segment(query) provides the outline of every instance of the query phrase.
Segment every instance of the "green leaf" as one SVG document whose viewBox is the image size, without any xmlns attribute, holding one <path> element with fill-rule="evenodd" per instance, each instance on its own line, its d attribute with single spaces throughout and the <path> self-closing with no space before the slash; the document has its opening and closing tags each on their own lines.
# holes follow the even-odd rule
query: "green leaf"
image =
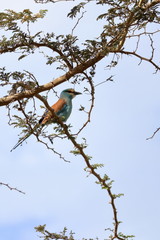
<svg viewBox="0 0 160 240">
<path fill-rule="evenodd" d="M 46 225 L 45 223 L 44 225 L 40 225 L 36 227 L 33 228 L 37 231 L 36 232 L 44 233 Z"/>
</svg>

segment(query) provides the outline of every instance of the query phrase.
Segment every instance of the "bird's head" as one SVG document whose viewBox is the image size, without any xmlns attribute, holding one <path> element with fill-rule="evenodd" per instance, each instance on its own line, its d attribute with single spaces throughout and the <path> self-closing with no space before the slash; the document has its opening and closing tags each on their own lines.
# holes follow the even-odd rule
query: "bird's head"
<svg viewBox="0 0 160 240">
<path fill-rule="evenodd" d="M 60 97 L 70 97 L 68 98 L 72 99 L 77 95 L 82 94 L 79 92 L 74 91 L 76 90 L 69 88 L 71 89 L 66 89 L 62 91 Z"/>
</svg>

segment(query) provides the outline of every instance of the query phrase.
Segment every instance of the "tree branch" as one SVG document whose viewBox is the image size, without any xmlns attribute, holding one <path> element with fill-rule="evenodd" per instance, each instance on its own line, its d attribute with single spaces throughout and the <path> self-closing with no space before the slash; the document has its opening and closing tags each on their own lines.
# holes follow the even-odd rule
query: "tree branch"
<svg viewBox="0 0 160 240">
<path fill-rule="evenodd" d="M 71 63 L 70 63 L 65 55 L 57 48 L 45 43 L 38 43 L 34 41 L 31 41 L 31 43 L 25 43 L 17 44 L 12 47 L 5 47 L 4 49 L 0 49 L 0 54 L 3 54 L 9 52 L 14 52 L 16 49 L 24 47 L 31 47 L 29 48 L 33 47 L 31 46 L 39 48 L 42 47 L 46 47 L 52 50 L 53 51 L 58 53 L 62 58 L 67 65 L 69 69 L 72 69 L 73 68 Z"/>
<path fill-rule="evenodd" d="M 86 62 L 81 64 L 69 71 L 65 74 L 48 83 L 37 87 L 31 90 L 27 90 L 20 93 L 18 93 L 0 98 L 0 106 L 4 106 L 15 101 L 20 100 L 24 98 L 29 98 L 34 96 L 39 93 L 44 91 L 49 90 L 54 87 L 68 80 L 75 75 L 79 73 L 81 73 L 99 61 L 105 56 L 103 52 L 99 52 L 95 57 L 91 59 Z"/>
<path fill-rule="evenodd" d="M 0 186 L 1 185 L 5 186 L 11 190 L 14 190 L 19 192 L 20 193 L 24 194 L 26 193 L 14 187 L 12 187 L 8 184 L 0 182 Z"/>
<path fill-rule="evenodd" d="M 90 91 L 91 97 L 91 101 L 90 99 L 91 103 L 90 108 L 88 112 L 87 111 L 88 117 L 88 119 L 87 120 L 79 130 L 76 134 L 76 135 L 80 135 L 78 134 L 86 127 L 89 122 L 90 124 L 91 118 L 91 114 L 94 107 L 95 95 L 95 88 L 92 80 L 91 77 L 88 76 L 87 73 L 83 72 L 83 73 L 88 80 L 88 81 L 90 85 L 91 91 L 90 89 L 91 93 Z"/>
<path fill-rule="evenodd" d="M 76 150 L 76 155 L 78 154 L 82 156 L 85 162 L 86 166 L 86 167 L 89 171 L 89 173 L 93 175 L 98 180 L 98 184 L 100 184 L 103 190 L 104 189 L 107 191 L 111 201 L 110 201 L 112 208 L 113 212 L 114 226 L 114 235 L 112 238 L 112 240 L 116 238 L 120 240 L 124 240 L 124 238 L 121 238 L 118 234 L 118 227 L 120 223 L 118 220 L 117 209 L 116 210 L 115 200 L 117 196 L 116 195 L 112 193 L 111 189 L 112 181 L 108 183 L 107 183 L 109 180 L 109 178 L 106 174 L 103 178 L 96 172 L 97 166 L 91 164 L 90 161 L 90 157 L 84 152 L 84 148 L 83 144 L 79 144 L 75 139 L 72 134 L 68 131 L 68 126 L 62 122 L 60 118 L 56 116 L 56 115 L 53 109 L 49 106 L 48 102 L 44 99 L 41 99 L 41 100 L 49 111 L 50 111 L 57 122 L 62 128 L 65 134 L 71 142 Z"/>
<path fill-rule="evenodd" d="M 151 137 L 146 138 L 146 140 L 152 139 L 160 129 L 160 127 L 158 128 L 154 131 L 154 132 Z"/>
<path fill-rule="evenodd" d="M 51 2 L 54 3 L 66 1 L 68 2 L 69 1 L 76 1 L 74 0 L 33 0 L 37 3 L 42 3 L 43 4 Z"/>
<path fill-rule="evenodd" d="M 160 0 L 152 0 L 151 2 L 146 4 L 145 7 L 146 10 L 160 3 Z"/>
<path fill-rule="evenodd" d="M 147 58 L 140 55 L 135 52 L 126 51 L 122 50 L 121 50 L 118 52 L 124 54 L 129 55 L 133 55 L 140 59 L 142 61 L 143 60 L 148 62 L 152 64 L 156 69 L 156 70 L 160 70 L 160 68 L 153 60 L 152 62 L 152 58 Z"/>
<path fill-rule="evenodd" d="M 55 87 L 60 84 L 68 80 L 75 75 L 79 73 L 83 73 L 85 70 L 98 62 L 105 57 L 108 53 L 113 52 L 118 52 L 126 54 L 131 54 L 141 59 L 149 62 L 153 65 L 159 70 L 159 66 L 155 64 L 152 60 L 141 56 L 134 52 L 125 51 L 121 50 L 124 44 L 129 27 L 130 27 L 134 20 L 134 14 L 136 13 L 136 9 L 134 9 L 130 14 L 127 20 L 125 21 L 124 26 L 124 31 L 121 32 L 110 41 L 106 45 L 104 48 L 97 49 L 98 52 L 95 57 L 92 58 L 85 62 L 84 62 L 73 68 L 71 64 L 63 54 L 62 52 L 57 49 L 47 45 L 43 43 L 42 44 L 31 41 L 31 46 L 41 47 L 44 46 L 49 48 L 57 52 L 63 59 L 69 68 L 69 71 L 65 74 L 46 84 L 37 87 L 31 90 L 27 90 L 23 92 L 3 97 L 0 100 L 0 106 L 4 106 L 8 104 L 17 100 L 20 100 L 24 98 L 28 98 L 32 97 L 37 94 Z M 0 50 L 0 53 L 15 51 L 16 49 L 21 47 L 25 45 L 29 47 L 29 43 L 24 43 L 26 44 L 21 44 L 14 46 L 13 47 Z M 160 0 L 158 1 L 156 0 L 151 3 L 147 5 L 147 9 L 159 3 L 160 3 Z"/>
</svg>

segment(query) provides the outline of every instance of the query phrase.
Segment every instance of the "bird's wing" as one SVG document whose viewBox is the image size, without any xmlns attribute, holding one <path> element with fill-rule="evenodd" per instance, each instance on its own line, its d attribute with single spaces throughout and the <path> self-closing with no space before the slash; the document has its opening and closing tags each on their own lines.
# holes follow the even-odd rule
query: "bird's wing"
<svg viewBox="0 0 160 240">
<path fill-rule="evenodd" d="M 54 110 L 55 114 L 57 114 L 59 112 L 65 107 L 66 103 L 65 99 L 60 98 L 55 104 L 50 107 Z M 46 111 L 43 115 L 41 119 L 39 120 L 39 124 L 44 125 L 48 122 L 53 118 L 52 113 L 50 111 L 46 110 Z"/>
</svg>

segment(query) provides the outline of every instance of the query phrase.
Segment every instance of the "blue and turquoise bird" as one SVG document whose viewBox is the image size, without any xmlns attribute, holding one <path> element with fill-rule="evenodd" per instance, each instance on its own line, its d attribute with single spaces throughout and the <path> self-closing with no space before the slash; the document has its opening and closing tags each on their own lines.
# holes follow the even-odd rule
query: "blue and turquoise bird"
<svg viewBox="0 0 160 240">
<path fill-rule="evenodd" d="M 72 111 L 72 99 L 77 95 L 82 94 L 79 92 L 77 92 L 73 89 L 66 89 L 61 92 L 59 100 L 53 105 L 51 107 L 54 111 L 57 117 L 58 116 L 64 123 L 68 119 Z M 20 145 L 38 128 L 42 128 L 42 127 L 51 123 L 55 123 L 56 121 L 53 116 L 51 112 L 48 110 L 47 109 L 39 121 L 39 123 L 33 128 L 32 132 L 30 132 L 27 134 L 21 139 L 19 141 L 13 148 L 11 151 L 12 151 L 18 147 Z"/>
</svg>

